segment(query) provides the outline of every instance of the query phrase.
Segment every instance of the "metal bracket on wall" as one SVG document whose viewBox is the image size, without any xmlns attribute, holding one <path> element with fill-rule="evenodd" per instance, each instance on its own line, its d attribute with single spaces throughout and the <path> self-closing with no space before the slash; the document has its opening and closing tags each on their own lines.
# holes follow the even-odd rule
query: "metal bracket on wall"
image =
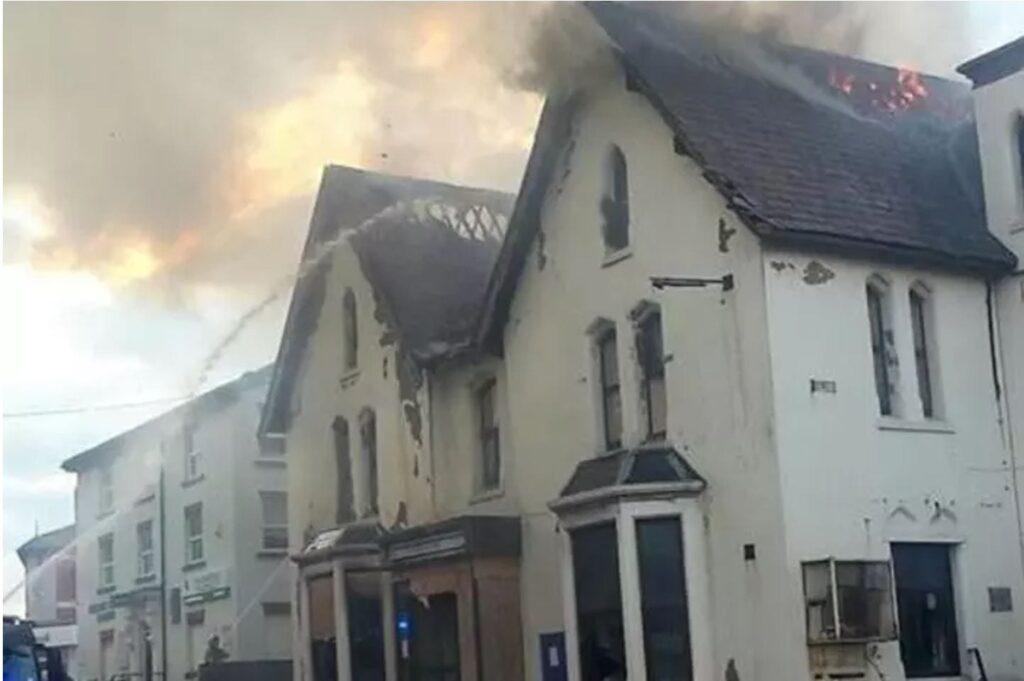
<svg viewBox="0 0 1024 681">
<path fill-rule="evenodd" d="M 721 286 L 723 291 L 731 291 L 734 287 L 734 279 L 731 273 L 718 278 L 692 277 L 654 276 L 650 277 L 651 284 L 654 288 L 661 289 L 670 287 L 673 288 L 703 288 L 708 286 L 717 285 Z"/>
</svg>

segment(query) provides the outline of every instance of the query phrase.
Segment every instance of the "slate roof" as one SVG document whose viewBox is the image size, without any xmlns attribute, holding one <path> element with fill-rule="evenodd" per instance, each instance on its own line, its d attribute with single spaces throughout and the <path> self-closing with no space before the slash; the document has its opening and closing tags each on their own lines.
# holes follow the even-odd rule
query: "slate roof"
<svg viewBox="0 0 1024 681">
<path fill-rule="evenodd" d="M 264 434 L 284 432 L 287 423 L 291 391 L 301 359 L 319 317 L 326 290 L 326 274 L 331 259 L 317 256 L 347 237 L 374 292 L 377 317 L 389 327 L 402 351 L 421 367 L 458 355 L 472 346 L 484 290 L 499 249 L 514 197 L 498 192 L 333 165 L 325 167 L 300 264 L 309 273 L 299 278 L 294 288 L 260 432 Z"/>
<path fill-rule="evenodd" d="M 658 486 L 675 486 L 696 491 L 702 490 L 707 483 L 672 446 L 654 444 L 615 452 L 581 461 L 576 467 L 552 507 L 560 508 L 605 494 L 625 496 L 632 490 L 639 494 Z"/>
<path fill-rule="evenodd" d="M 987 275 L 1012 271 L 1016 258 L 986 229 L 971 93 L 965 85 L 825 52 L 759 42 L 751 36 L 712 35 L 680 22 L 647 3 L 594 2 L 585 4 L 626 69 L 628 86 L 644 95 L 674 133 L 676 152 L 692 157 L 732 210 L 765 242 L 783 246 L 948 268 Z M 537 136 L 504 248 L 490 286 L 483 338 L 493 343 L 524 259 L 519 252 L 537 231 L 539 210 L 567 119 L 573 112 L 572 98 L 554 92 L 548 99 Z M 916 96 L 918 83 L 928 94 Z"/>
<path fill-rule="evenodd" d="M 17 554 L 24 565 L 27 558 L 32 555 L 46 556 L 62 549 L 73 541 L 75 536 L 75 525 L 71 524 L 34 537 L 18 547 Z"/>
<path fill-rule="evenodd" d="M 1024 36 L 970 60 L 957 67 L 957 71 L 971 79 L 976 87 L 982 86 L 999 80 L 1024 68 Z"/>
</svg>

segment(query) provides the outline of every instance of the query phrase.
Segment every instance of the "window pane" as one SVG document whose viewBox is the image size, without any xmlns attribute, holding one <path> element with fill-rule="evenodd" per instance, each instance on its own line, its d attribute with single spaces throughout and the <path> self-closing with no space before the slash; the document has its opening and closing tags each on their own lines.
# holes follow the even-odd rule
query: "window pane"
<svg viewBox="0 0 1024 681">
<path fill-rule="evenodd" d="M 333 430 L 337 479 L 336 484 L 336 521 L 339 525 L 350 522 L 355 519 L 353 499 L 353 487 L 350 451 L 350 438 L 348 421 L 341 417 L 337 417 L 333 424 Z"/>
<path fill-rule="evenodd" d="M 831 585 L 831 569 L 828 560 L 803 564 L 803 573 L 808 641 L 815 641 L 831 640 L 836 639 L 834 606 Z"/>
<path fill-rule="evenodd" d="M 885 344 L 885 327 L 882 294 L 873 286 L 867 286 L 867 297 L 872 351 L 876 389 L 881 415 L 892 415 L 891 391 Z"/>
<path fill-rule="evenodd" d="M 949 546 L 940 544 L 893 543 L 892 548 L 900 626 L 900 647 L 907 678 L 938 676 L 958 676 L 960 672 L 959 648 Z"/>
<path fill-rule="evenodd" d="M 626 678 L 626 668 L 618 558 L 617 533 L 613 522 L 575 530 L 571 534 L 581 681 L 605 681 L 609 679 L 621 680 Z"/>
<path fill-rule="evenodd" d="M 891 604 L 890 571 L 887 563 L 858 561 L 845 562 L 839 561 L 835 565 L 841 632 L 841 637 L 845 639 L 880 638 L 888 638 L 892 636 L 894 628 Z"/>
<path fill-rule="evenodd" d="M 622 419 L 621 396 L 618 388 L 613 388 L 605 396 L 604 403 L 606 446 L 608 450 L 620 448 L 622 439 Z"/>
<path fill-rule="evenodd" d="M 910 291 L 910 299 L 912 328 L 919 395 L 921 400 L 923 415 L 927 418 L 934 417 L 933 400 L 926 331 L 926 301 L 922 295 L 915 291 Z"/>
<path fill-rule="evenodd" d="M 364 478 L 365 506 L 364 513 L 369 515 L 378 512 L 378 481 L 376 433 L 375 414 L 371 411 L 365 411 L 360 419 L 361 435 L 364 458 Z"/>
<path fill-rule="evenodd" d="M 619 385 L 617 353 L 616 333 L 612 330 L 605 333 L 599 342 L 601 369 L 601 377 L 602 385 L 606 387 Z"/>
<path fill-rule="evenodd" d="M 645 657 L 648 681 L 687 681 L 692 679 L 692 671 L 687 601 L 681 525 L 678 517 L 639 520 L 635 523 L 640 583 Z"/>
</svg>

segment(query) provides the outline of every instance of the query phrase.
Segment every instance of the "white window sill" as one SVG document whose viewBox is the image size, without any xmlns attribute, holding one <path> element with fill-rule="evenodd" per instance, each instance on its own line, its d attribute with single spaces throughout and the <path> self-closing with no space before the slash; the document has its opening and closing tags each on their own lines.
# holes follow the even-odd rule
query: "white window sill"
<svg viewBox="0 0 1024 681">
<path fill-rule="evenodd" d="M 602 262 L 602 267 L 609 267 L 615 264 L 631 257 L 632 255 L 632 248 L 628 246 L 625 248 L 606 254 Z"/>
<path fill-rule="evenodd" d="M 254 460 L 254 465 L 262 467 L 279 468 L 283 468 L 287 467 L 287 460 L 282 456 L 260 456 Z"/>
<path fill-rule="evenodd" d="M 945 421 L 936 419 L 931 420 L 913 421 L 892 417 L 879 417 L 876 423 L 878 430 L 889 431 L 917 432 L 947 434 L 952 434 L 956 431 L 951 424 Z"/>
<path fill-rule="evenodd" d="M 345 369 L 340 378 L 340 383 L 343 388 L 349 387 L 355 384 L 360 374 L 359 368 Z"/>
<path fill-rule="evenodd" d="M 489 501 L 504 496 L 504 492 L 503 487 L 500 486 L 496 488 L 476 491 L 469 501 L 469 505 L 477 504 Z"/>
</svg>

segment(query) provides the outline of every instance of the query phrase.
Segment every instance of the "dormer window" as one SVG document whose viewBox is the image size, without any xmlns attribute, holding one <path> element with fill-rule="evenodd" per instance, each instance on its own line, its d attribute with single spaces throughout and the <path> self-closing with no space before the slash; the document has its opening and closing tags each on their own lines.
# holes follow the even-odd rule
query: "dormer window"
<svg viewBox="0 0 1024 681">
<path fill-rule="evenodd" d="M 603 237 L 606 253 L 611 254 L 625 249 L 629 244 L 629 210 L 628 177 L 626 159 L 620 147 L 612 145 L 608 152 L 606 163 L 605 188 L 601 203 Z"/>
</svg>

